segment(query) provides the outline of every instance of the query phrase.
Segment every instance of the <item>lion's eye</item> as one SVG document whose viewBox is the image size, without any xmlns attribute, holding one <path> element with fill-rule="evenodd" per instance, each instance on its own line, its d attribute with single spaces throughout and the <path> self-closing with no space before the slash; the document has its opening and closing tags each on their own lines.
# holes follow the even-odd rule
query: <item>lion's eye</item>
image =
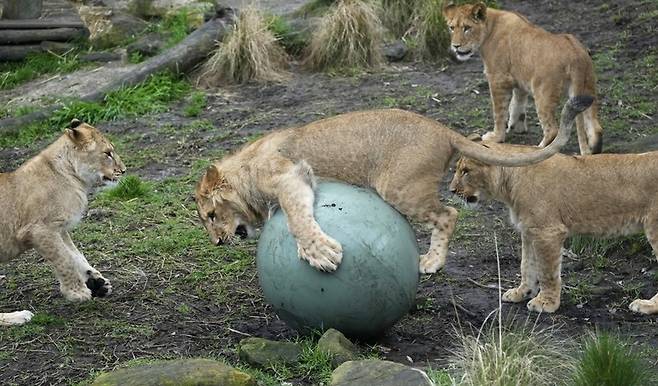
<svg viewBox="0 0 658 386">
<path fill-rule="evenodd" d="M 210 221 L 214 221 L 216 216 L 214 212 L 209 212 L 207 216 Z"/>
<path fill-rule="evenodd" d="M 462 175 L 465 176 L 469 173 L 469 170 L 467 169 L 463 169 L 462 171 Z"/>
<path fill-rule="evenodd" d="M 108 156 L 106 157 L 113 158 L 112 153 L 111 151 L 107 151 L 103 153 Z"/>
<path fill-rule="evenodd" d="M 471 27 L 469 26 L 464 26 L 464 28 L 463 28 L 465 33 L 469 32 L 471 29 Z"/>
<path fill-rule="evenodd" d="M 455 31 L 454 30 L 454 26 L 449 26 L 450 33 L 451 32 Z"/>
</svg>

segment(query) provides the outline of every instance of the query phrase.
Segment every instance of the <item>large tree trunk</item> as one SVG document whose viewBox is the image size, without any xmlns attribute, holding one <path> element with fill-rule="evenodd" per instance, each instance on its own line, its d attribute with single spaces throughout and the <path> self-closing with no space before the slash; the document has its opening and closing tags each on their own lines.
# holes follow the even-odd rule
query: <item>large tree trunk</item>
<svg viewBox="0 0 658 386">
<path fill-rule="evenodd" d="M 57 42 L 44 41 L 39 44 L 27 45 L 20 45 L 0 46 L 0 61 L 19 61 L 25 59 L 27 55 L 32 53 L 47 52 L 52 52 L 57 54 L 61 54 L 71 50 L 75 47 L 72 44 Z"/>
<path fill-rule="evenodd" d="M 166 70 L 176 73 L 185 73 L 207 57 L 215 46 L 217 41 L 221 40 L 234 23 L 234 11 L 228 7 L 218 12 L 218 17 L 207 22 L 202 26 L 173 48 L 140 64 L 131 72 L 112 82 L 98 90 L 82 96 L 80 100 L 92 102 L 102 100 L 106 94 L 119 88 L 133 86 L 145 80 L 149 75 Z M 63 104 L 57 104 L 21 117 L 0 119 L 0 132 L 12 132 L 27 124 L 50 117 L 52 113 L 63 106 Z"/>
</svg>

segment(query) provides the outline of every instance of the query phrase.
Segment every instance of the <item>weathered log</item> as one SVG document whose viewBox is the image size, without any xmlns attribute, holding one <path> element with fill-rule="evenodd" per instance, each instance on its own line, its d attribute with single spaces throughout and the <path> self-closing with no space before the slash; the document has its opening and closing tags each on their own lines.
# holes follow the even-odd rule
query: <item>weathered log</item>
<svg viewBox="0 0 658 386">
<path fill-rule="evenodd" d="M 0 30 L 0 44 L 21 44 L 45 41 L 57 41 L 64 42 L 85 36 L 85 30 L 73 28 L 56 28 L 52 29 L 42 29 L 28 30 L 24 29 L 12 30 Z"/>
<path fill-rule="evenodd" d="M 19 61 L 25 59 L 29 54 L 50 51 L 59 54 L 64 53 L 72 49 L 73 45 L 65 43 L 44 41 L 39 44 L 27 45 L 20 45 L 0 46 L 0 61 Z"/>
<path fill-rule="evenodd" d="M 63 28 L 73 28 L 84 29 L 85 27 L 81 20 L 69 19 L 35 19 L 13 20 L 0 20 L 0 30 L 5 29 L 40 29 Z"/>
<path fill-rule="evenodd" d="M 147 79 L 149 75 L 163 71 L 169 71 L 180 74 L 190 70 L 209 55 L 215 46 L 217 41 L 222 39 L 229 30 L 235 21 L 234 10 L 229 8 L 219 10 L 217 17 L 207 22 L 177 45 L 163 53 L 148 60 L 136 66 L 134 70 L 94 92 L 81 96 L 80 100 L 91 102 L 102 100 L 106 94 L 119 88 L 133 86 Z M 63 106 L 63 104 L 56 104 L 17 118 L 8 118 L 0 120 L 0 133 L 14 131 L 25 125 L 48 118 L 55 111 Z"/>
<path fill-rule="evenodd" d="M 43 0 L 4 0 L 3 17 L 7 19 L 29 19 L 38 18 L 41 14 Z"/>
</svg>

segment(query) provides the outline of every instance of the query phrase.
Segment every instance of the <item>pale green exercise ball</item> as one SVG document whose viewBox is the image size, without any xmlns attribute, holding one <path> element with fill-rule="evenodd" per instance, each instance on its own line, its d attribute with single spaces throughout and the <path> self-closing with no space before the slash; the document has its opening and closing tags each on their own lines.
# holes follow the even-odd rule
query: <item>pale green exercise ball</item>
<svg viewBox="0 0 658 386">
<path fill-rule="evenodd" d="M 296 243 L 288 229 L 286 214 L 280 209 L 265 224 L 258 244 L 257 264 L 260 283 L 266 300 L 287 324 L 302 333 L 318 331 L 334 328 L 349 336 L 366 339 L 378 336 L 406 314 L 414 303 L 419 277 L 418 250 L 414 232 L 404 217 L 384 201 L 372 190 L 334 182 L 323 182 L 317 187 L 314 208 L 314 215 L 323 231 L 340 242 L 343 248 L 343 261 L 334 273 L 320 272 L 298 257 Z"/>
</svg>

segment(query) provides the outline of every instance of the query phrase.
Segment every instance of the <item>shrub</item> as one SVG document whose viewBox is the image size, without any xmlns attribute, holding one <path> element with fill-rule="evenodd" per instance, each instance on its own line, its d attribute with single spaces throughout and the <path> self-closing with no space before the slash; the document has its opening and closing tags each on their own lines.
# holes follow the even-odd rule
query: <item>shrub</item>
<svg viewBox="0 0 658 386">
<path fill-rule="evenodd" d="M 375 5 L 366 1 L 358 0 L 342 0 L 335 4 L 321 20 L 319 25 L 313 33 L 305 64 L 311 68 L 321 70 L 342 69 L 378 66 L 382 61 L 381 47 L 383 40 L 382 25 L 377 13 L 377 9 Z"/>
<path fill-rule="evenodd" d="M 638 353 L 632 350 L 627 343 L 616 337 L 607 333 L 600 333 L 586 338 L 581 356 L 577 364 L 574 380 L 574 386 L 624 386 L 647 385 L 652 378 L 646 370 L 647 366 Z"/>
<path fill-rule="evenodd" d="M 268 24 L 265 19 L 255 7 L 247 7 L 241 13 L 234 29 L 219 46 L 217 50 L 201 70 L 200 83 L 211 86 L 227 83 L 243 83 L 250 80 L 267 81 L 283 81 L 289 76 L 285 70 L 287 63 L 287 56 L 284 50 L 279 44 L 276 37 L 268 28 Z"/>
</svg>

